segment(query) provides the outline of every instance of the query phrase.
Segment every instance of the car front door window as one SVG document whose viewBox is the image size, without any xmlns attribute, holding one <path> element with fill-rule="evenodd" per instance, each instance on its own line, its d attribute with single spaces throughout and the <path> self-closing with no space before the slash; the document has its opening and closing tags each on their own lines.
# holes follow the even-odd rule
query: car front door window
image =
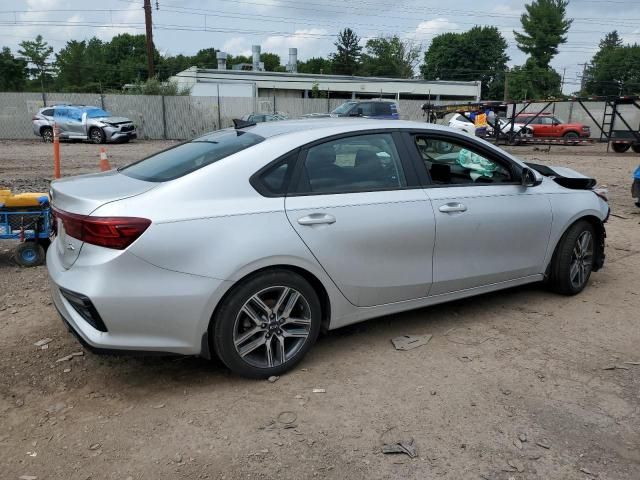
<svg viewBox="0 0 640 480">
<path fill-rule="evenodd" d="M 494 184 L 515 182 L 508 166 L 502 164 L 460 143 L 450 140 L 429 138 L 428 136 L 416 135 L 414 139 L 415 144 L 419 151 L 426 169 L 429 173 L 432 183 L 436 185 Z"/>
</svg>

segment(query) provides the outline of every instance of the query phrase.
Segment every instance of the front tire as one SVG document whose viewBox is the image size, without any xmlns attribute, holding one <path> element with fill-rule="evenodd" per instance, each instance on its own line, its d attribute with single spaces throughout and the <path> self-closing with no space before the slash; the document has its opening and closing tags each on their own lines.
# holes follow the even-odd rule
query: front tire
<svg viewBox="0 0 640 480">
<path fill-rule="evenodd" d="M 565 133 L 563 136 L 565 140 L 565 141 L 574 142 L 578 140 L 579 138 L 579 134 L 575 132 L 570 131 L 570 132 Z"/>
<path fill-rule="evenodd" d="M 216 313 L 210 332 L 214 349 L 221 360 L 228 368 L 239 375 L 250 378 L 266 378 L 284 373 L 292 368 L 301 360 L 317 339 L 321 324 L 321 308 L 318 296 L 312 287 L 302 276 L 288 270 L 275 270 L 261 273 L 243 282 L 225 298 Z"/>
<path fill-rule="evenodd" d="M 586 286 L 593 268 L 596 242 L 595 230 L 589 222 L 582 220 L 572 225 L 563 236 L 557 248 L 552 261 L 548 284 L 551 289 L 557 293 L 565 295 L 574 295 L 581 292 Z"/>
<path fill-rule="evenodd" d="M 90 141 L 94 144 L 99 144 L 104 143 L 106 138 L 104 132 L 99 128 L 95 127 L 91 129 L 89 133 L 89 137 Z"/>
</svg>

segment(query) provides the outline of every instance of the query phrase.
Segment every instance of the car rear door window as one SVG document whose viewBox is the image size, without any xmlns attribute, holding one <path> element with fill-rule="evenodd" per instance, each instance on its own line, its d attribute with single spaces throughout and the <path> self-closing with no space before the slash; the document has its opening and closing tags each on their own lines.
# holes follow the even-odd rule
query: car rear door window
<svg viewBox="0 0 640 480">
<path fill-rule="evenodd" d="M 432 138 L 426 135 L 414 135 L 414 142 L 422 158 L 424 165 L 430 176 L 433 185 L 460 185 L 469 184 L 473 185 L 484 184 L 512 183 L 514 179 L 509 166 L 480 152 L 473 148 L 454 140 Z"/>
<path fill-rule="evenodd" d="M 334 140 L 309 148 L 304 163 L 298 193 L 309 194 L 346 193 L 402 188 L 408 185 L 392 135 L 388 133 L 376 134 L 358 135 Z"/>
<path fill-rule="evenodd" d="M 274 162 L 259 172 L 250 179 L 251 183 L 258 192 L 263 195 L 269 197 L 273 197 L 286 195 L 291 178 L 299 153 L 299 149 L 288 154 L 283 158 Z"/>
<path fill-rule="evenodd" d="M 53 116 L 54 114 L 54 109 L 46 109 L 42 111 L 41 114 L 45 116 Z"/>
<path fill-rule="evenodd" d="M 140 161 L 120 169 L 121 173 L 140 180 L 154 182 L 163 182 L 178 178 L 231 155 L 262 142 L 264 138 L 260 136 L 246 131 L 227 129 L 207 135 L 158 153 Z"/>
</svg>

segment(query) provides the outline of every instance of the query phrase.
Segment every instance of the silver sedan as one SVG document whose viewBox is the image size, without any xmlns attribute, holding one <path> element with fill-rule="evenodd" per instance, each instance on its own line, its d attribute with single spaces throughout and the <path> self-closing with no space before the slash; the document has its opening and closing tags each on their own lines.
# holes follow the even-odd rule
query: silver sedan
<svg viewBox="0 0 640 480">
<path fill-rule="evenodd" d="M 286 372 L 302 359 L 323 329 L 334 329 L 363 320 L 543 280 L 555 292 L 572 295 L 584 290 L 591 273 L 604 265 L 604 227 L 610 209 L 594 180 L 568 169 L 528 165 L 493 145 L 445 127 L 414 122 L 355 119 L 322 119 L 263 123 L 215 132 L 174 147 L 115 171 L 53 181 L 51 191 L 58 232 L 47 258 L 54 302 L 68 328 L 89 348 L 96 351 L 156 351 L 210 357 L 216 354 L 230 369 L 243 376 L 261 378 Z"/>
</svg>

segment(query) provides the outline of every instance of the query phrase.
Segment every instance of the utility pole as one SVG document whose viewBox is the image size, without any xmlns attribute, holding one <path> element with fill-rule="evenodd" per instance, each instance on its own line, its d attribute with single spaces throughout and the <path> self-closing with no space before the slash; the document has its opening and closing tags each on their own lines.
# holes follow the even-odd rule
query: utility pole
<svg viewBox="0 0 640 480">
<path fill-rule="evenodd" d="M 152 13 L 151 0 L 144 0 L 145 21 L 146 31 L 146 48 L 147 54 L 148 74 L 148 78 L 153 78 L 155 73 L 154 68 L 154 62 L 153 58 L 154 48 L 153 44 L 152 23 Z"/>
<path fill-rule="evenodd" d="M 581 95 L 583 95 L 585 91 L 586 85 L 586 76 L 587 66 L 590 64 L 586 62 L 582 64 L 577 64 L 583 66 L 582 74 L 581 79 L 581 90 L 580 88 Z"/>
<path fill-rule="evenodd" d="M 509 72 L 505 71 L 504 82 L 504 102 L 507 102 L 509 99 L 509 87 L 508 83 L 509 77 Z"/>
</svg>

